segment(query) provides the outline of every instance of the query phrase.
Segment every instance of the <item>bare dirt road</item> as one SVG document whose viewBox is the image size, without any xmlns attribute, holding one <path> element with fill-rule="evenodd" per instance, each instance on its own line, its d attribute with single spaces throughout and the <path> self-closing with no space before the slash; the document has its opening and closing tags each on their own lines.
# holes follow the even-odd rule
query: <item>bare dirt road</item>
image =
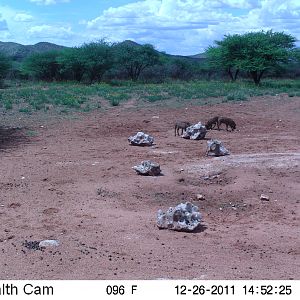
<svg viewBox="0 0 300 300">
<path fill-rule="evenodd" d="M 255 98 L 248 102 L 201 106 L 189 106 L 182 108 L 156 108 L 152 106 L 138 109 L 124 105 L 110 109 L 105 113 L 94 112 L 74 120 L 67 120 L 54 123 L 39 123 L 31 128 L 38 135 L 32 136 L 25 135 L 24 130 L 1 129 L 0 208 L 0 279 L 249 279 L 300 279 L 300 110 L 300 98 L 280 95 Z M 186 201 L 198 205 L 203 218 L 203 225 L 194 233 L 177 232 L 157 229 L 156 214 L 158 209 L 164 209 Z M 231 117 L 237 122 L 237 131 L 231 132 L 212 130 L 207 133 L 206 140 L 192 141 L 175 137 L 173 125 L 176 120 L 187 120 L 193 123 L 206 121 L 215 114 Z M 131 167 L 146 159 L 160 163 L 164 176 L 154 177 L 138 176 Z M 207 140 L 216 137 L 222 141 L 232 154 L 221 158 L 205 157 Z M 135 147 L 128 144 L 127 138 L 141 130 L 155 137 L 155 147 Z M 46 239 L 59 239 L 60 246 L 42 251 L 27 248 L 22 244 L 26 241 L 39 241 Z M 270 201 L 260 201 L 260 194 L 268 194 Z M 196 194 L 205 194 L 205 200 L 197 200 Z"/>
</svg>

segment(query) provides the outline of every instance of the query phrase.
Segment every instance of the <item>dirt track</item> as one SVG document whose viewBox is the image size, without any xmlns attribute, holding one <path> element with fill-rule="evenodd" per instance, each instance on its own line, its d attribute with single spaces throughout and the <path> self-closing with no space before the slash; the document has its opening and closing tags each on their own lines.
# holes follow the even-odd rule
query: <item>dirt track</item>
<svg viewBox="0 0 300 300">
<path fill-rule="evenodd" d="M 0 279 L 156 279 L 160 278 L 179 279 L 300 279 L 300 233 L 299 229 L 300 175 L 300 98 L 282 96 L 257 98 L 247 102 L 171 109 L 145 108 L 138 111 L 133 107 L 116 107 L 103 114 L 95 112 L 79 119 L 52 124 L 39 124 L 33 129 L 39 132 L 36 137 L 24 137 L 22 131 L 9 132 L 2 129 L 0 195 Z M 222 158 L 205 158 L 206 140 L 190 141 L 174 136 L 173 124 L 175 120 L 205 121 L 216 114 L 232 117 L 236 122 L 238 131 L 230 132 L 213 130 L 208 132 L 207 139 L 220 138 L 232 154 Z M 199 207 L 203 217 L 203 225 L 196 233 L 188 233 L 159 230 L 156 226 L 156 212 L 178 204 L 183 201 L 191 201 Z M 139 177 L 131 167 L 145 159 L 151 159 L 160 163 L 164 176 L 156 177 Z M 153 135 L 156 143 L 155 147 L 136 147 L 128 145 L 127 138 L 140 130 Z M 34 241 L 52 238 L 60 240 L 61 245 L 54 249 L 30 250 L 21 245 L 25 240 Z M 269 195 L 271 201 L 262 201 L 258 198 L 263 193 Z M 197 200 L 195 196 L 200 193 L 205 195 L 205 200 Z"/>
</svg>

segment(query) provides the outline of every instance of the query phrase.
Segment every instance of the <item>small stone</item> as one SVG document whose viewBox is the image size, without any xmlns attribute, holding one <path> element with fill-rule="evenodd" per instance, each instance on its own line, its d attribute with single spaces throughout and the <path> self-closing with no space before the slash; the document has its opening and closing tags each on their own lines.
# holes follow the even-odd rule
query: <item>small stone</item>
<svg viewBox="0 0 300 300">
<path fill-rule="evenodd" d="M 265 201 L 269 201 L 269 196 L 264 194 L 261 194 L 260 196 L 260 200 Z"/>
<path fill-rule="evenodd" d="M 59 246 L 60 242 L 59 244 L 59 241 L 55 240 L 44 240 L 40 242 L 39 245 L 40 248 L 45 247 L 55 247 Z"/>
<path fill-rule="evenodd" d="M 197 200 L 205 200 L 205 196 L 201 194 L 197 194 L 196 196 Z"/>
</svg>

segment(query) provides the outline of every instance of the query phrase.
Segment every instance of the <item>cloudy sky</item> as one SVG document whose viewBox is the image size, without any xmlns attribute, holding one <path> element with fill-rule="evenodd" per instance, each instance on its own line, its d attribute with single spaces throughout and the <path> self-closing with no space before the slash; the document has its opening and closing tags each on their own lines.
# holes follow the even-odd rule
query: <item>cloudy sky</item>
<svg viewBox="0 0 300 300">
<path fill-rule="evenodd" d="M 283 31 L 292 35 L 300 41 L 300 0 L 294 0 L 194 0 L 73 0 L 0 0 L 0 41 L 7 41 L 25 44 L 34 44 L 41 41 L 46 41 L 68 46 L 77 46 L 85 42 L 93 41 L 105 38 L 112 42 L 128 39 L 141 43 L 152 43 L 158 50 L 173 54 L 189 55 L 202 52 L 216 40 L 221 40 L 226 33 L 242 33 L 250 31 L 265 30 Z"/>
</svg>

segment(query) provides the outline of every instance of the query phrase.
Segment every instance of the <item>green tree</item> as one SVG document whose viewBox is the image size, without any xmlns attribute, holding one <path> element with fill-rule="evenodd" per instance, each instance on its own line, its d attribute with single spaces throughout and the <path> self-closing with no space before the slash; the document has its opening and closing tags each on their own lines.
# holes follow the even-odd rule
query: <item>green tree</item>
<svg viewBox="0 0 300 300">
<path fill-rule="evenodd" d="M 159 55 L 152 45 L 148 44 L 142 45 L 129 44 L 124 42 L 117 44 L 114 48 L 116 61 L 120 67 L 125 69 L 128 75 L 133 81 L 137 81 L 142 71 L 149 67 L 153 66 L 160 63 Z"/>
<path fill-rule="evenodd" d="M 60 66 L 60 72 L 61 74 L 64 79 L 68 79 L 75 80 L 80 82 L 86 70 L 85 64 L 85 60 L 83 57 L 83 52 L 82 48 L 70 48 L 63 50 L 59 56 L 57 57 L 57 61 Z"/>
<path fill-rule="evenodd" d="M 242 47 L 242 40 L 241 36 L 237 35 L 227 36 L 226 35 L 224 41 L 214 41 L 218 45 L 215 47 L 211 46 L 207 49 L 206 53 L 210 67 L 215 70 L 224 70 L 230 77 L 231 81 L 236 81 L 238 75 L 240 70 L 238 63 L 238 60 L 240 56 L 240 51 Z"/>
<path fill-rule="evenodd" d="M 30 56 L 24 61 L 22 68 L 22 72 L 27 75 L 36 79 L 50 81 L 60 78 L 59 73 L 59 65 L 57 61 L 58 55 L 59 57 L 60 52 L 56 51 L 50 51 L 43 53 L 37 53 Z"/>
<path fill-rule="evenodd" d="M 11 62 L 9 58 L 5 55 L 0 52 L 0 88 L 3 84 L 3 79 L 5 78 L 9 71 L 11 67 Z"/>
<path fill-rule="evenodd" d="M 105 72 L 109 70 L 113 66 L 114 60 L 111 45 L 104 40 L 101 40 L 97 42 L 92 42 L 84 45 L 80 48 L 81 60 L 80 60 L 84 67 L 85 72 L 88 77 L 90 82 L 101 81 L 102 78 Z"/>
<path fill-rule="evenodd" d="M 222 66 L 228 70 L 235 68 L 236 72 L 243 70 L 249 73 L 256 85 L 259 85 L 263 74 L 268 70 L 276 68 L 281 64 L 287 63 L 292 54 L 292 50 L 295 46 L 296 39 L 290 35 L 282 32 L 274 32 L 272 30 L 268 31 L 252 32 L 241 35 L 226 35 L 223 41 L 216 41 L 217 46 L 208 48 L 207 54 L 212 64 L 216 66 Z M 236 79 L 234 75 L 232 79 Z"/>
</svg>

